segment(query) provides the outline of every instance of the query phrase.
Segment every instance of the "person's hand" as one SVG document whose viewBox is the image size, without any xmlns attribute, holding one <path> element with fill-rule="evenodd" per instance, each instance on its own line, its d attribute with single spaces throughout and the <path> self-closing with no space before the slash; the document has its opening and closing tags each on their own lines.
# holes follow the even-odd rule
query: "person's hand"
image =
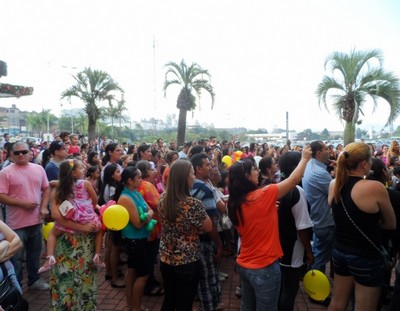
<svg viewBox="0 0 400 311">
<path fill-rule="evenodd" d="M 312 251 L 306 251 L 306 263 L 309 265 L 313 264 L 315 259 L 314 258 Z"/>
<path fill-rule="evenodd" d="M 302 159 L 304 159 L 308 161 L 311 159 L 312 155 L 311 147 L 308 145 L 304 147 L 302 151 Z"/>
<path fill-rule="evenodd" d="M 47 207 L 43 207 L 45 208 L 41 208 L 40 212 L 43 219 L 47 218 L 48 214 L 49 216 L 49 211 Z"/>
<path fill-rule="evenodd" d="M 33 209 L 37 208 L 39 204 L 36 202 L 22 201 L 20 205 L 22 207 L 28 209 Z"/>
<path fill-rule="evenodd" d="M 152 219 L 154 215 L 154 212 L 150 207 L 147 212 L 147 216 L 146 223 L 147 223 Z"/>
<path fill-rule="evenodd" d="M 95 231 L 96 229 L 96 224 L 93 222 L 89 222 L 89 223 L 82 225 L 82 227 L 80 231 L 87 233 L 90 233 Z"/>
</svg>

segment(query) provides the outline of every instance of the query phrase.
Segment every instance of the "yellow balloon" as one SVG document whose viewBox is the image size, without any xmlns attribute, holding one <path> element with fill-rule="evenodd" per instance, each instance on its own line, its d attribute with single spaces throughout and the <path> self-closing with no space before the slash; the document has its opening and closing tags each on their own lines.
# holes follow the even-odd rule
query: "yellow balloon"
<svg viewBox="0 0 400 311">
<path fill-rule="evenodd" d="M 48 237 L 50 232 L 54 226 L 54 222 L 51 222 L 43 224 L 42 233 L 43 233 L 43 237 L 47 242 Z"/>
<path fill-rule="evenodd" d="M 222 159 L 221 161 L 226 164 L 227 167 L 229 168 L 232 164 L 232 157 L 228 155 L 225 155 Z"/>
<path fill-rule="evenodd" d="M 129 220 L 129 214 L 127 210 L 124 206 L 117 204 L 109 206 L 105 211 L 104 211 L 102 219 L 105 226 L 109 229 L 115 231 L 117 231 L 121 230 L 128 224 Z"/>
<path fill-rule="evenodd" d="M 322 301 L 326 299 L 330 293 L 330 284 L 328 279 L 325 274 L 318 270 L 309 270 L 305 275 L 303 279 L 304 288 L 307 294 L 313 299 L 318 301 Z"/>
</svg>

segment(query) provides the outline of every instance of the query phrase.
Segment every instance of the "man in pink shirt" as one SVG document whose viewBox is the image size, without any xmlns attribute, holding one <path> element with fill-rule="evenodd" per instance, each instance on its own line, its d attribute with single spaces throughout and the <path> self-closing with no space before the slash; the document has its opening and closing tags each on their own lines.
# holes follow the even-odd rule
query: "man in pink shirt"
<svg viewBox="0 0 400 311">
<path fill-rule="evenodd" d="M 18 251 L 12 259 L 18 280 L 21 284 L 22 278 L 22 266 L 24 251 L 26 254 L 26 262 L 28 277 L 28 285 L 30 289 L 45 290 L 49 289 L 49 285 L 40 278 L 37 272 L 39 268 L 39 264 L 42 244 L 42 217 L 48 214 L 47 203 L 48 205 L 50 191 L 48 181 L 43 167 L 29 162 L 29 148 L 27 144 L 22 142 L 17 142 L 13 145 L 12 154 L 14 163 L 0 171 L 0 203 L 6 204 L 6 222 L 10 228 L 14 230 L 18 235 L 23 243 L 24 248 Z"/>
</svg>

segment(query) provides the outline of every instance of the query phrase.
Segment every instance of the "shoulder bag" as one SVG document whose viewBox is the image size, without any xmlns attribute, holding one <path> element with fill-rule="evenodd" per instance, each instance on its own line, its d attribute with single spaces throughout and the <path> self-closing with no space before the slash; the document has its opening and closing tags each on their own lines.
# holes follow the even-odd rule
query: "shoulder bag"
<svg viewBox="0 0 400 311">
<path fill-rule="evenodd" d="M 3 275 L 3 280 L 0 284 L 0 306 L 6 311 L 28 311 L 29 307 L 28 302 L 23 298 L 21 293 L 18 288 L 15 287 L 10 275 L 9 275 L 4 263 L 0 264 Z"/>
<path fill-rule="evenodd" d="M 391 261 L 391 259 L 386 249 L 382 246 L 379 248 L 368 237 L 357 225 L 354 221 L 350 216 L 344 204 L 342 197 L 340 197 L 341 203 L 346 214 L 349 219 L 354 226 L 364 237 L 381 255 L 383 259 L 384 263 L 385 271 L 386 273 L 390 273 L 392 268 Z"/>
</svg>

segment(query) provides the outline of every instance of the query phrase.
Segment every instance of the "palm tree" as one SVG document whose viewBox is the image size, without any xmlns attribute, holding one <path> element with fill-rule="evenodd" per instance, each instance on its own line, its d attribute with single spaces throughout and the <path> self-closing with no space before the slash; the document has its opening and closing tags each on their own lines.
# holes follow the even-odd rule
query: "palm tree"
<svg viewBox="0 0 400 311">
<path fill-rule="evenodd" d="M 319 101 L 319 105 L 324 104 L 325 108 L 329 111 L 326 99 L 328 91 L 334 91 L 331 97 L 333 100 L 332 106 L 339 118 L 345 121 L 344 139 L 344 143 L 347 144 L 354 141 L 355 135 L 356 124 L 361 124 L 360 113 L 364 115 L 362 109 L 368 97 L 372 99 L 375 110 L 381 98 L 388 103 L 390 107 L 390 113 L 388 117 L 387 124 L 391 123 L 396 119 L 400 112 L 400 98 L 399 79 L 391 72 L 387 72 L 382 68 L 383 58 L 381 50 L 361 51 L 352 50 L 349 54 L 338 52 L 334 52 L 328 56 L 325 62 L 325 68 L 329 65 L 331 70 L 332 76 L 324 76 L 316 91 Z M 377 63 L 380 66 L 373 65 Z"/>
<path fill-rule="evenodd" d="M 103 120 L 104 122 L 104 117 L 112 119 L 111 120 L 111 135 L 113 136 L 114 123 L 114 119 L 118 117 L 119 115 L 116 107 L 112 104 L 112 100 L 114 100 L 114 96 L 113 95 L 109 95 L 105 98 L 108 100 L 108 106 L 106 107 L 102 107 L 101 112 L 102 117 L 103 115 Z"/>
<path fill-rule="evenodd" d="M 212 103 L 211 108 L 212 109 L 214 104 L 215 94 L 209 80 L 211 76 L 208 71 L 201 68 L 198 64 L 194 63 L 188 67 L 183 59 L 180 64 L 174 62 L 170 62 L 165 65 L 166 69 L 164 87 L 163 85 L 164 92 L 164 96 L 166 96 L 166 91 L 169 86 L 175 84 L 180 85 L 181 90 L 177 99 L 177 107 L 179 110 L 178 126 L 177 141 L 178 146 L 182 146 L 185 140 L 186 124 L 186 120 L 187 112 L 195 109 L 196 105 L 196 98 L 193 94 L 193 90 L 199 99 L 200 98 L 202 89 L 206 90 L 211 96 Z M 173 79 L 168 79 L 170 75 Z"/>
<path fill-rule="evenodd" d="M 117 91 L 123 93 L 123 89 L 119 87 L 117 83 L 113 80 L 109 74 L 103 71 L 97 70 L 93 70 L 90 68 L 85 68 L 84 70 L 73 77 L 77 83 L 61 94 L 61 98 L 69 98 L 73 96 L 82 100 L 85 104 L 84 109 L 88 118 L 88 131 L 89 141 L 93 141 L 96 136 L 96 125 L 101 113 L 100 107 L 97 105 L 102 101 L 107 99 L 107 96 L 110 96 L 112 92 Z"/>
<path fill-rule="evenodd" d="M 117 105 L 116 108 L 119 114 L 118 118 L 119 120 L 119 126 L 121 129 L 121 121 L 124 120 L 125 122 L 126 118 L 123 116 L 123 112 L 127 111 L 126 102 L 123 95 L 120 101 L 117 101 Z"/>
</svg>

